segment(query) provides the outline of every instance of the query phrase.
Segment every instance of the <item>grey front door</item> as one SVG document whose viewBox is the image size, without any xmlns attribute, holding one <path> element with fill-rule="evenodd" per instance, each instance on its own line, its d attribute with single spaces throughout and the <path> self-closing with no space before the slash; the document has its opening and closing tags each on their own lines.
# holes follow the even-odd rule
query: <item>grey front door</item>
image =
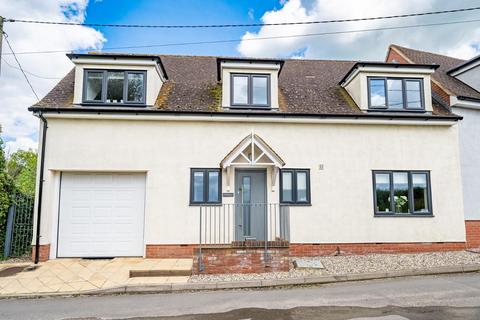
<svg viewBox="0 0 480 320">
<path fill-rule="evenodd" d="M 247 170 L 237 169 L 235 173 L 235 220 L 236 224 L 235 233 L 235 237 L 237 241 L 252 240 L 261 241 L 265 241 L 265 220 L 267 212 L 266 195 L 266 170 Z"/>
</svg>

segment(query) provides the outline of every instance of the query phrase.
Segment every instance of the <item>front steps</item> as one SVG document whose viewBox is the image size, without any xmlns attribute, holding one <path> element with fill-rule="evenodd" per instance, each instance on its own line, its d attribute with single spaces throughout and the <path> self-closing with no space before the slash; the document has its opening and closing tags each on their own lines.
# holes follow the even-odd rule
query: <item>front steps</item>
<svg viewBox="0 0 480 320">
<path fill-rule="evenodd" d="M 129 278 L 150 277 L 186 277 L 192 275 L 193 259 L 148 259 L 148 262 L 142 263 L 141 267 L 136 268 L 132 268 L 129 272 Z"/>
</svg>

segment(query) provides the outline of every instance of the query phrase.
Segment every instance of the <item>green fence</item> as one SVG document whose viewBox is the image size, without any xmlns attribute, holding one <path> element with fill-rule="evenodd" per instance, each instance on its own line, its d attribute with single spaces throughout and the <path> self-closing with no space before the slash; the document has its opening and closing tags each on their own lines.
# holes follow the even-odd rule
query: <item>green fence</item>
<svg viewBox="0 0 480 320">
<path fill-rule="evenodd" d="M 33 227 L 34 197 L 18 193 L 12 197 L 12 204 L 9 209 L 5 229 L 5 237 L 3 255 L 5 258 L 10 257 L 20 257 L 30 255 L 31 251 L 32 238 L 33 234 Z"/>
</svg>

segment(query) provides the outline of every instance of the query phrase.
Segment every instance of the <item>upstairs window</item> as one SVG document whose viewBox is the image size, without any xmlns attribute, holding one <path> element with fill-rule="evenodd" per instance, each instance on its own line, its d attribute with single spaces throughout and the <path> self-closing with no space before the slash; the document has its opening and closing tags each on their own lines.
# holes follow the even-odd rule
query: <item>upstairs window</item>
<svg viewBox="0 0 480 320">
<path fill-rule="evenodd" d="M 146 90 L 146 71 L 141 71 L 104 70 L 85 70 L 84 79 L 83 103 L 114 104 L 145 104 Z"/>
<path fill-rule="evenodd" d="M 368 79 L 369 109 L 375 109 L 397 111 L 424 110 L 423 91 L 423 79 L 398 78 L 370 77 Z"/>
<path fill-rule="evenodd" d="M 416 215 L 432 215 L 431 198 L 430 176 L 428 171 L 373 171 L 375 213 L 376 216 L 392 216 L 399 215 L 403 216 Z"/>
<path fill-rule="evenodd" d="M 270 76 L 262 74 L 231 74 L 231 107 L 260 108 L 270 108 Z"/>
</svg>

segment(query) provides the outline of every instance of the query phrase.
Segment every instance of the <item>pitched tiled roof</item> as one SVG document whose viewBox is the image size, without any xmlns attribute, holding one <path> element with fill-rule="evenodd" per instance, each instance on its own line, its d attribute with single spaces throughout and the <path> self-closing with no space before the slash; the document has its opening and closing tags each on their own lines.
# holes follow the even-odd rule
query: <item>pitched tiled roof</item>
<svg viewBox="0 0 480 320">
<path fill-rule="evenodd" d="M 448 71 L 456 67 L 465 63 L 467 61 L 443 55 L 417 50 L 412 49 L 396 45 L 389 46 L 399 51 L 413 63 L 426 64 L 438 64 L 440 67 L 433 73 L 432 78 L 438 82 L 446 89 L 450 91 L 453 95 L 471 97 L 471 98 L 480 99 L 480 93 L 452 76 L 448 75 Z"/>
<path fill-rule="evenodd" d="M 284 62 L 279 78 L 279 105 L 281 113 L 329 115 L 333 114 L 344 115 L 364 115 L 348 94 L 338 83 L 357 61 L 317 60 L 299 60 L 291 59 Z M 165 55 L 159 55 L 168 76 L 168 81 L 163 85 L 154 105 L 149 110 L 201 112 L 221 112 L 220 104 L 221 96 L 221 86 L 217 79 L 217 57 Z M 55 86 L 49 94 L 33 107 L 54 108 L 66 108 L 73 107 L 74 74 L 73 70 Z M 433 115 L 452 115 L 436 108 Z"/>
</svg>

